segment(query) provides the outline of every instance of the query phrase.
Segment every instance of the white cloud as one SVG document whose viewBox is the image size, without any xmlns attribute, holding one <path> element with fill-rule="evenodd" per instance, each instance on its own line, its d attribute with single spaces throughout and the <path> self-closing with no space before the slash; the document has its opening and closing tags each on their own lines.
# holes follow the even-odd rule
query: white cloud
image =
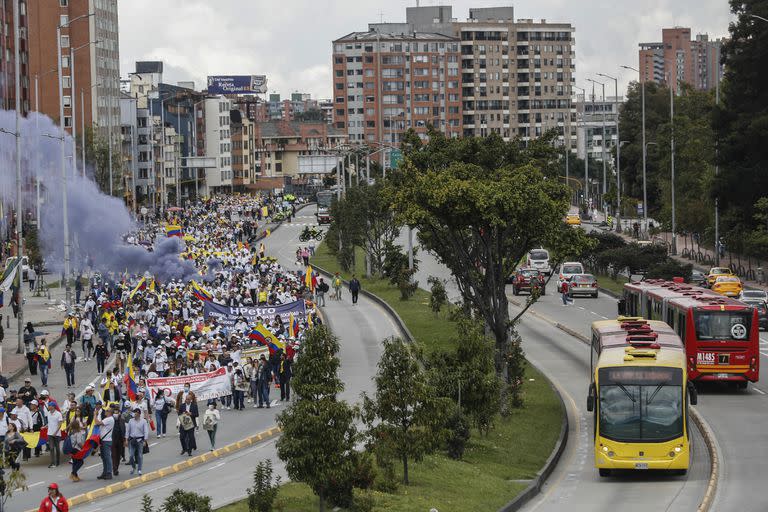
<svg viewBox="0 0 768 512">
<path fill-rule="evenodd" d="M 286 95 L 295 91 L 311 93 L 315 98 L 331 97 L 331 41 L 353 31 L 365 30 L 370 22 L 405 20 L 405 7 L 416 5 L 413 0 L 285 0 L 278 2 L 254 0 L 124 0 L 120 4 L 120 34 L 121 74 L 125 76 L 132 71 L 136 60 L 163 60 L 165 64 L 165 81 L 193 80 L 202 88 L 208 74 L 266 74 L 270 90 Z M 711 38 L 727 35 L 730 16 L 726 0 L 519 0 L 514 3 L 516 18 L 546 19 L 555 22 L 570 22 L 575 26 L 577 85 L 584 86 L 586 79 L 600 72 L 620 77 L 621 89 L 634 77 L 632 72 L 620 69 L 621 65 L 637 65 L 637 43 L 661 40 L 661 28 L 679 25 L 691 27 L 693 33 L 708 32 Z M 452 4 L 454 18 L 466 19 L 470 7 L 511 5 L 512 1 L 488 0 L 442 2 L 422 0 L 421 5 Z"/>
</svg>

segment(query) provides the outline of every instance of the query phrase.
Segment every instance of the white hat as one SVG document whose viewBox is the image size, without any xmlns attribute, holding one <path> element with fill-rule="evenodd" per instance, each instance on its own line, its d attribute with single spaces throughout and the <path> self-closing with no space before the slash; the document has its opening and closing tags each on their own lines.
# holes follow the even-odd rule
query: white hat
<svg viewBox="0 0 768 512">
<path fill-rule="evenodd" d="M 90 384 L 88 385 L 87 385 L 85 389 L 88 390 L 92 390 L 95 388 Z"/>
<path fill-rule="evenodd" d="M 49 392 L 46 390 L 42 390 L 40 393 L 41 396 L 49 396 Z"/>
</svg>

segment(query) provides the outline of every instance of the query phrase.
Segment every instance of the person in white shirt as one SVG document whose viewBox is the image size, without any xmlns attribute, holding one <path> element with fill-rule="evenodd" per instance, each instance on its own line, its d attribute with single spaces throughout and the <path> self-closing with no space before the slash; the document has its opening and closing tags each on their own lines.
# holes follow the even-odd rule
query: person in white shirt
<svg viewBox="0 0 768 512">
<path fill-rule="evenodd" d="M 8 428 L 9 421 L 4 408 L 0 406 L 0 443 L 4 442 L 5 438 Z"/>
<path fill-rule="evenodd" d="M 101 446 L 100 453 L 103 467 L 102 474 L 96 478 L 104 480 L 110 480 L 113 478 L 112 457 L 112 434 L 115 424 L 115 420 L 112 414 L 112 408 L 106 408 L 104 411 L 104 419 L 95 418 L 95 423 L 101 427 L 99 433 Z"/>
<path fill-rule="evenodd" d="M 143 455 L 143 450 L 144 444 L 149 438 L 149 426 L 146 419 L 142 417 L 142 410 L 138 407 L 133 409 L 134 416 L 129 421 L 126 427 L 126 431 L 124 443 L 129 450 L 131 467 L 132 467 L 130 474 L 134 473 L 138 465 L 138 474 L 142 475 Z"/>
<path fill-rule="evenodd" d="M 33 422 L 30 409 L 24 404 L 22 399 L 16 399 L 16 405 L 10 414 L 15 414 L 17 419 L 20 423 L 20 427 L 19 432 L 25 432 L 32 431 L 32 426 Z"/>
<path fill-rule="evenodd" d="M 47 467 L 52 468 L 60 466 L 60 451 L 61 429 L 63 418 L 62 413 L 56 410 L 57 404 L 53 401 L 49 401 L 47 405 L 48 413 L 48 441 L 51 457 L 51 464 Z"/>
</svg>

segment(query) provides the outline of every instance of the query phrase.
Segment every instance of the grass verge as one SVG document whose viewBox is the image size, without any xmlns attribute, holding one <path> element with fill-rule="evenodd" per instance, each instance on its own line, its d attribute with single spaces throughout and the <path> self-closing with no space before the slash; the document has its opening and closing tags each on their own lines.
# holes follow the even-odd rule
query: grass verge
<svg viewBox="0 0 768 512">
<path fill-rule="evenodd" d="M 623 276 L 619 275 L 616 280 L 612 279 L 610 276 L 603 274 L 594 274 L 598 281 L 600 288 L 603 288 L 617 295 L 622 295 L 623 291 L 623 286 L 629 280 Z"/>
<path fill-rule="evenodd" d="M 439 452 L 409 466 L 411 485 L 401 486 L 393 493 L 373 492 L 376 512 L 421 512 L 434 508 L 443 512 L 478 510 L 489 511 L 497 510 L 521 492 L 535 476 L 551 453 L 558 438 L 563 412 L 558 398 L 545 378 L 533 367 L 526 369 L 525 405 L 523 409 L 516 410 L 507 418 L 500 418 L 487 437 L 482 436 L 474 429 L 462 460 L 456 462 Z M 368 279 L 358 276 L 364 288 L 385 300 L 403 319 L 419 345 L 427 352 L 450 349 L 457 330 L 455 324 L 447 319 L 447 310 L 436 316 L 429 307 L 429 293 L 421 289 L 408 301 L 401 300 L 399 290 L 383 279 Z M 306 484 L 288 483 L 281 486 L 275 510 L 285 512 L 310 512 L 318 510 L 318 501 Z M 340 270 L 336 261 L 323 245 L 319 245 L 312 263 L 332 272 Z M 248 512 L 247 501 L 241 501 L 219 510 L 223 512 Z M 363 269 L 362 254 L 358 254 L 357 269 Z"/>
</svg>

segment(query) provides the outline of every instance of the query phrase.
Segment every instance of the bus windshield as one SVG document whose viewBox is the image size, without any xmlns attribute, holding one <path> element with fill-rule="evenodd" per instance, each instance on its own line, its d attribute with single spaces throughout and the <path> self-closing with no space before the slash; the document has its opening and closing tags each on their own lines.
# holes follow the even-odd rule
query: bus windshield
<svg viewBox="0 0 768 512">
<path fill-rule="evenodd" d="M 682 372 L 680 368 L 641 367 L 603 368 L 599 370 L 599 430 L 602 437 L 621 442 L 660 442 L 674 439 L 683 436 L 684 397 L 682 387 Z"/>
<path fill-rule="evenodd" d="M 734 311 L 719 311 L 698 309 L 693 312 L 697 340 L 715 340 L 748 341 L 751 329 L 753 312 L 752 308 L 745 308 L 744 310 Z"/>
</svg>

